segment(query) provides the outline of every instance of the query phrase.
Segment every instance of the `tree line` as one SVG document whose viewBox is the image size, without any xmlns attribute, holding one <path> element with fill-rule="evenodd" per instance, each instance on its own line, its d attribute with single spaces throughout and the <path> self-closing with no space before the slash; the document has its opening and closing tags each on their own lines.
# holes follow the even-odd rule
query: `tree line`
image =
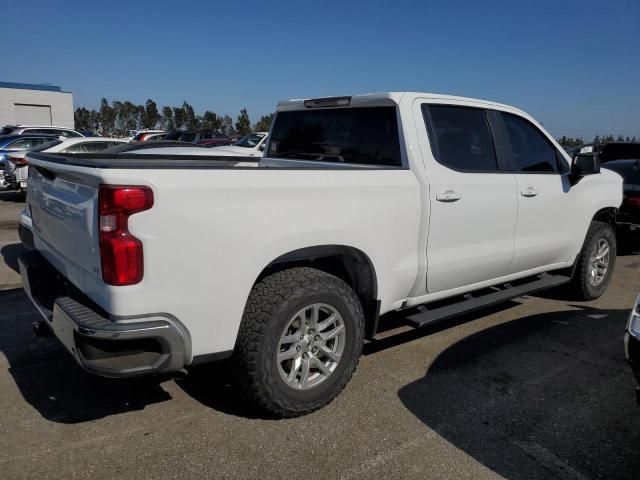
<svg viewBox="0 0 640 480">
<path fill-rule="evenodd" d="M 596 135 L 591 142 L 586 142 L 580 137 L 575 138 L 563 136 L 563 137 L 557 139 L 558 143 L 565 148 L 570 148 L 582 145 L 586 143 L 591 143 L 596 144 L 616 142 L 638 142 L 635 136 L 632 137 L 619 135 L 615 137 L 611 134 L 606 135 Z"/>
<path fill-rule="evenodd" d="M 221 115 L 207 109 L 202 115 L 196 114 L 192 106 L 185 101 L 179 106 L 163 106 L 160 110 L 154 100 L 148 98 L 144 105 L 137 105 L 129 101 L 114 101 L 110 102 L 105 98 L 101 98 L 99 110 L 82 107 L 77 108 L 74 113 L 75 128 L 79 130 L 91 130 L 102 136 L 124 136 L 128 130 L 147 129 L 161 129 L 169 131 L 178 130 L 211 130 L 219 132 L 229 137 L 243 136 L 253 131 L 269 131 L 274 114 L 264 115 L 252 126 L 249 115 L 246 108 L 242 109 L 237 117 L 235 124 L 229 115 Z"/>
</svg>

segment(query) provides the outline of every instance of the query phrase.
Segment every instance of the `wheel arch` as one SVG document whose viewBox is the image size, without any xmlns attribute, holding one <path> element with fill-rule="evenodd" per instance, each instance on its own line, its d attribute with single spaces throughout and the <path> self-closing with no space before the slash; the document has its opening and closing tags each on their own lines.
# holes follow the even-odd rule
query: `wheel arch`
<svg viewBox="0 0 640 480">
<path fill-rule="evenodd" d="M 604 207 L 597 211 L 592 217 L 591 222 L 595 221 L 599 221 L 610 224 L 615 230 L 616 220 L 617 208 L 613 207 Z"/>
<path fill-rule="evenodd" d="M 351 246 L 330 244 L 310 246 L 294 250 L 279 256 L 266 265 L 255 280 L 254 285 L 267 276 L 276 272 L 296 267 L 305 266 L 320 270 L 340 278 L 352 288 L 360 300 L 365 317 L 365 336 L 370 337 L 376 334 L 377 329 L 380 304 L 378 297 L 378 284 L 375 268 L 369 256 L 359 249 Z"/>
</svg>

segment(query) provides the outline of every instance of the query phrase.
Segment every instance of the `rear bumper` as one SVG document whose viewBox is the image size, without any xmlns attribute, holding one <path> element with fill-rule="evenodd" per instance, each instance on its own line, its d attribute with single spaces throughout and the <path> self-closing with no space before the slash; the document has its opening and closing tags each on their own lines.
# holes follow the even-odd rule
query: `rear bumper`
<svg viewBox="0 0 640 480">
<path fill-rule="evenodd" d="M 20 221 L 18 229 L 20 239 L 23 245 L 27 249 L 34 249 L 34 242 L 32 228 L 32 219 L 28 211 L 28 207 L 20 212 Z"/>
<path fill-rule="evenodd" d="M 32 231 L 28 228 L 21 224 L 20 224 L 18 228 L 19 237 L 23 245 L 26 249 L 30 250 L 34 248 L 34 242 L 33 235 Z"/>
<path fill-rule="evenodd" d="M 109 377 L 128 377 L 156 373 L 176 372 L 184 368 L 189 350 L 188 334 L 176 319 L 162 313 L 132 318 L 114 319 L 76 289 L 34 249 L 23 253 L 19 258 L 19 263 L 24 289 L 48 326 L 81 366 L 91 373 Z"/>
</svg>

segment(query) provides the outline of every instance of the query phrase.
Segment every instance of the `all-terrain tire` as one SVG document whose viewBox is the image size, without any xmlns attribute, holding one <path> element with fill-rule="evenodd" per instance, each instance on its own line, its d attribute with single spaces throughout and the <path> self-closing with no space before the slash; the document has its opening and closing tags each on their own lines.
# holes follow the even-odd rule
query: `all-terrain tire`
<svg viewBox="0 0 640 480">
<path fill-rule="evenodd" d="M 255 285 L 250 294 L 244 311 L 232 360 L 236 383 L 252 403 L 272 416 L 280 418 L 295 417 L 314 411 L 330 403 L 342 390 L 349 381 L 357 366 L 363 345 L 364 317 L 359 300 L 352 289 L 342 280 L 334 276 L 312 268 L 300 267 L 277 272 L 264 278 Z M 309 389 L 295 389 L 282 378 L 277 359 L 281 336 L 296 313 L 310 305 L 327 304 L 340 314 L 344 323 L 344 345 L 340 359 L 332 372 L 325 380 Z"/>
<path fill-rule="evenodd" d="M 572 291 L 579 299 L 586 300 L 591 300 L 599 298 L 605 291 L 610 281 L 614 269 L 616 257 L 616 237 L 615 232 L 610 224 L 598 221 L 593 221 L 589 228 L 581 251 L 578 256 L 576 267 L 570 283 L 570 287 Z M 602 245 L 605 241 L 609 248 L 608 261 L 606 272 L 600 281 L 595 283 L 593 279 L 593 274 L 592 261 L 598 245 Z"/>
</svg>

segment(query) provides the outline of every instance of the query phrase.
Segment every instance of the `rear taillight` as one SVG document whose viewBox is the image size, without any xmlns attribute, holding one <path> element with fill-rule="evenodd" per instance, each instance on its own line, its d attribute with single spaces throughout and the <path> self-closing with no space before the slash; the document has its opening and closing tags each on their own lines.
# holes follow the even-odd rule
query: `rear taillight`
<svg viewBox="0 0 640 480">
<path fill-rule="evenodd" d="M 626 196 L 623 200 L 623 205 L 638 208 L 640 208 L 640 197 L 636 197 Z"/>
<path fill-rule="evenodd" d="M 26 165 L 28 164 L 28 160 L 25 158 L 14 157 L 10 157 L 10 161 L 16 165 L 16 166 L 21 165 Z"/>
<path fill-rule="evenodd" d="M 131 215 L 150 209 L 153 205 L 153 193 L 150 188 L 143 186 L 117 186 L 101 185 L 99 189 L 98 203 L 99 217 L 99 237 L 102 273 L 102 278 L 106 283 L 117 286 L 132 285 L 140 282 L 143 277 L 143 247 L 141 241 L 130 233 L 128 229 L 128 220 Z"/>
</svg>

